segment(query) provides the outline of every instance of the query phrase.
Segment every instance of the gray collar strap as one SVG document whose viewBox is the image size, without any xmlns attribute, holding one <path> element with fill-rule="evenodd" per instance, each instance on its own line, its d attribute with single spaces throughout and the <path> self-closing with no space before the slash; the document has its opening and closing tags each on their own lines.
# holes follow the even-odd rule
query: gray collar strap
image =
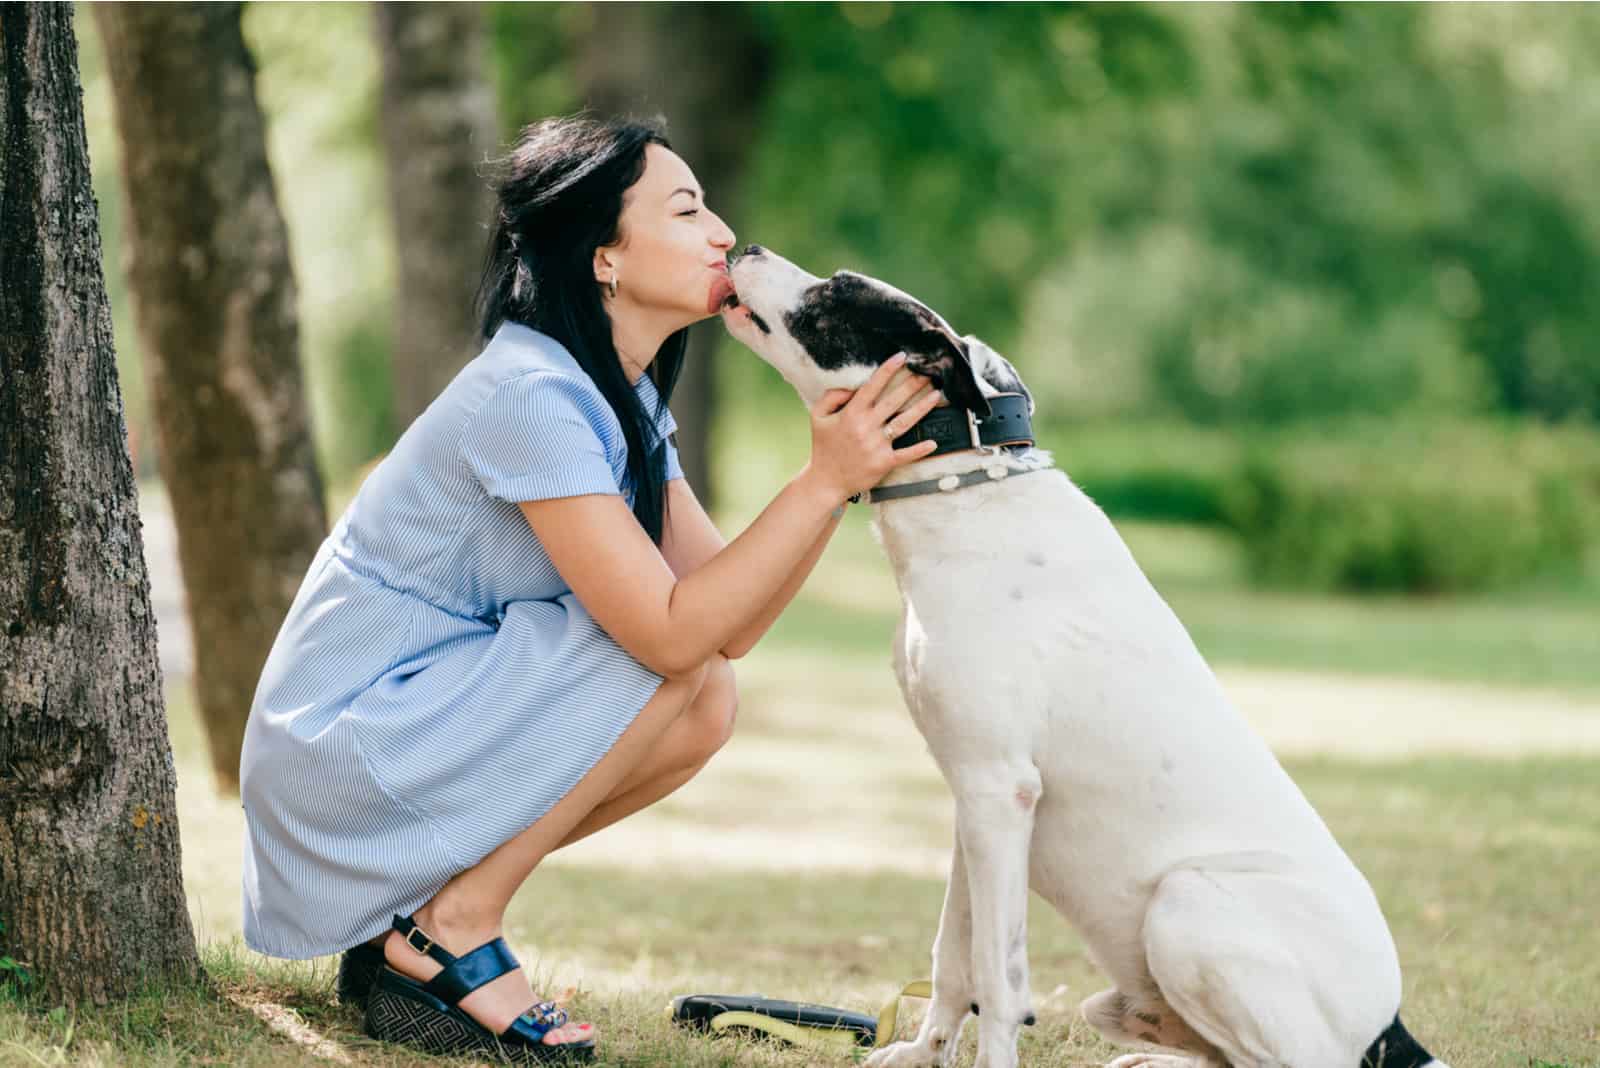
<svg viewBox="0 0 1600 1068">
<path fill-rule="evenodd" d="M 946 475 L 939 478 L 908 483 L 877 487 L 868 491 L 866 498 L 871 503 L 937 493 L 949 493 L 971 485 L 999 481 L 1054 467 L 1050 461 L 1025 461 L 1029 466 L 1010 466 L 1002 457 L 995 457 L 993 462 L 987 466 L 963 473 Z"/>
</svg>

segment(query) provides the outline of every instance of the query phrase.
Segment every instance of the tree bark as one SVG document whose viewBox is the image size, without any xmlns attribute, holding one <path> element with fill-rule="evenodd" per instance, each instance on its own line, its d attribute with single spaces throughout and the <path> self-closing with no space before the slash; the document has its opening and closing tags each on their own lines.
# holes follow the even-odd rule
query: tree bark
<svg viewBox="0 0 1600 1068">
<path fill-rule="evenodd" d="M 593 23 L 577 65 L 588 105 L 603 113 L 664 114 L 675 151 L 688 162 L 705 188 L 710 205 L 727 221 L 737 219 L 751 144 L 771 82 L 771 52 L 744 5 L 692 4 L 592 3 Z M 709 510 L 717 499 L 710 463 L 716 395 L 713 358 L 724 332 L 718 324 L 692 330 L 688 352 L 671 404 L 679 429 L 680 456 L 688 479 Z"/>
<path fill-rule="evenodd" d="M 255 67 L 243 41 L 237 3 L 95 5 L 91 6 L 105 42 L 127 198 L 127 268 L 159 443 L 160 470 L 172 501 L 180 560 L 194 634 L 197 700 L 219 789 L 236 792 L 243 731 L 261 667 L 326 529 L 322 483 L 316 467 L 298 356 L 299 327 L 286 228 L 276 200 L 254 85 Z"/>
<path fill-rule="evenodd" d="M 386 154 L 390 210 L 399 272 L 392 344 L 393 428 L 398 435 L 424 410 L 477 351 L 473 300 L 483 265 L 493 198 L 487 180 L 479 176 L 478 163 L 497 152 L 495 99 L 487 75 L 488 54 L 482 12 L 476 3 L 374 4 L 374 25 L 381 65 L 381 129 Z"/>
<path fill-rule="evenodd" d="M 0 953 L 22 961 L 46 1003 L 102 1002 L 129 993 L 144 981 L 171 982 L 195 977 L 199 967 L 182 885 L 173 772 L 142 539 L 103 277 L 96 202 L 93 198 L 70 4 L 0 3 L 0 686 Z"/>
</svg>

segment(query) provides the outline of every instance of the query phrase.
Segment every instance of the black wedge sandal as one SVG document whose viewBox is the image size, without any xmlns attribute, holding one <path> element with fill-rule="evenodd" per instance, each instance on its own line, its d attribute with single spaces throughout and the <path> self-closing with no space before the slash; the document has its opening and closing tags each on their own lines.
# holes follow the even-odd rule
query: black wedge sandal
<svg viewBox="0 0 1600 1068">
<path fill-rule="evenodd" d="M 341 953 L 335 987 L 336 999 L 340 1004 L 364 1008 L 378 975 L 385 966 L 385 958 L 382 949 L 369 943 L 362 943 Z"/>
<path fill-rule="evenodd" d="M 412 948 L 444 965 L 443 970 L 426 982 L 415 981 L 386 966 L 380 971 L 366 1002 L 365 1031 L 372 1038 L 404 1044 L 433 1055 L 471 1054 L 494 1057 L 513 1064 L 539 1064 L 563 1061 L 592 1061 L 595 1050 L 593 1039 L 545 1045 L 543 1036 L 568 1022 L 568 1014 L 551 1001 L 537 1003 L 516 1019 L 504 1032 L 496 1035 L 461 1010 L 458 1003 L 471 992 L 520 967 L 503 939 L 497 938 L 457 958 L 431 940 L 410 918 L 394 917 L 394 927 Z"/>
</svg>

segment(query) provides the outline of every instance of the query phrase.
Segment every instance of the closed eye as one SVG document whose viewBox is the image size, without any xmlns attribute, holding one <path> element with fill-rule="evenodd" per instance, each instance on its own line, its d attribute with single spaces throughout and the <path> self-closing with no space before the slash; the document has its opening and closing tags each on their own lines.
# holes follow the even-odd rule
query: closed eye
<svg viewBox="0 0 1600 1068">
<path fill-rule="evenodd" d="M 678 213 L 680 216 L 687 215 L 694 215 L 698 214 L 698 209 L 691 209 L 686 211 Z"/>
</svg>

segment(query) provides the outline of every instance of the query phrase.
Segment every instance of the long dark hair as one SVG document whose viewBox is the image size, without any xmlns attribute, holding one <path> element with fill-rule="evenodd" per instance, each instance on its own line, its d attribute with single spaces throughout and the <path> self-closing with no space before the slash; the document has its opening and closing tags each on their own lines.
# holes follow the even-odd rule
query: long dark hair
<svg viewBox="0 0 1600 1068">
<path fill-rule="evenodd" d="M 624 192 L 642 177 L 648 143 L 670 148 L 662 120 L 599 120 L 583 116 L 548 118 L 525 127 L 494 180 L 496 211 L 476 303 L 482 342 L 486 343 L 506 319 L 542 332 L 559 341 L 588 373 L 619 419 L 627 446 L 627 477 L 634 493 L 633 513 L 654 543 L 660 545 L 666 517 L 665 446 L 656 433 L 655 412 L 648 413 L 625 374 L 613 343 L 611 322 L 592 271 L 595 249 L 618 241 Z M 647 370 L 665 407 L 682 367 L 687 342 L 687 327 L 666 338 Z"/>
</svg>

